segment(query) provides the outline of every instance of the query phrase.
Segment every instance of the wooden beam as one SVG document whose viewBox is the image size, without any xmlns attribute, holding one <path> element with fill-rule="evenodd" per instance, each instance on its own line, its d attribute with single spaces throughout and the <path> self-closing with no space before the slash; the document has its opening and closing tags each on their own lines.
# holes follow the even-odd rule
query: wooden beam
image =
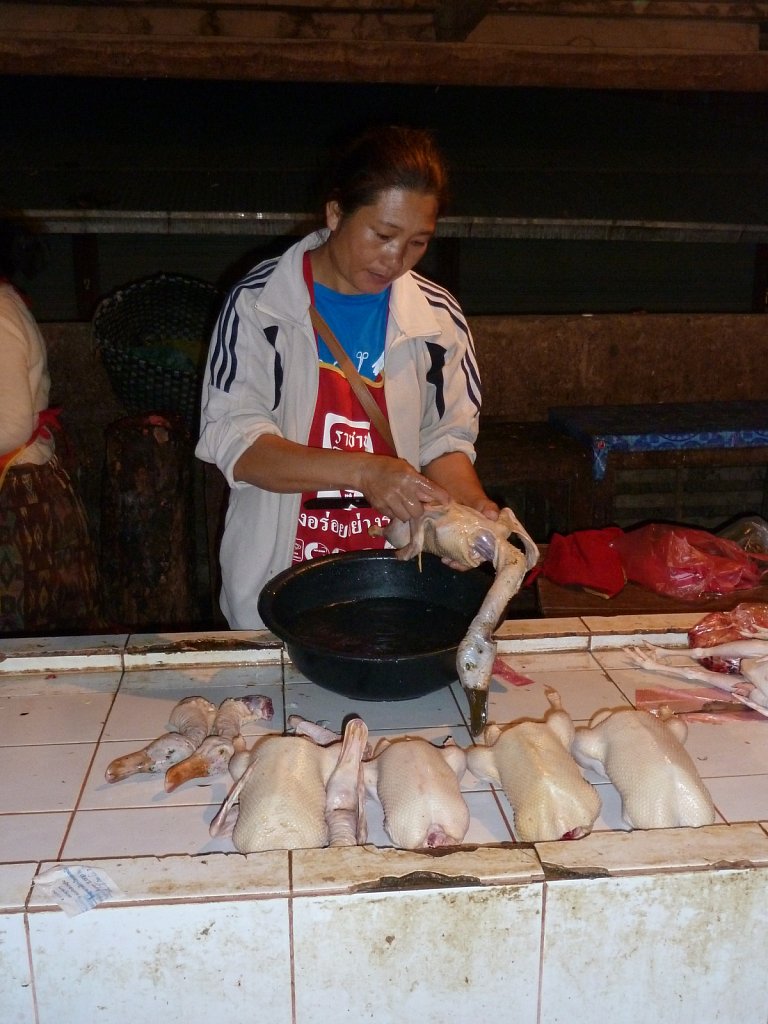
<svg viewBox="0 0 768 1024">
<path fill-rule="evenodd" d="M 768 52 L 696 53 L 517 49 L 511 46 L 483 44 L 291 40 L 250 41 L 215 38 L 187 39 L 111 36 L 82 36 L 63 38 L 47 35 L 5 35 L 0 40 L 0 74 L 278 81 L 355 82 L 471 86 L 650 90 L 763 92 L 768 90 Z"/>
<path fill-rule="evenodd" d="M 623 17 L 579 17 L 504 15 L 493 13 L 482 19 L 464 40 L 471 44 L 494 44 L 511 45 L 518 49 L 534 47 L 565 51 L 571 49 L 599 51 L 625 51 L 637 54 L 651 54 L 657 52 L 700 52 L 723 55 L 729 52 L 747 52 L 760 50 L 760 26 L 756 23 L 705 19 L 644 17 L 635 19 Z"/>
<path fill-rule="evenodd" d="M 439 41 L 464 41 L 469 34 L 486 16 L 490 11 L 496 8 L 495 0 L 443 0 L 437 7 L 434 16 L 435 37 Z"/>
<path fill-rule="evenodd" d="M 489 11 L 511 15 L 518 14 L 554 15 L 588 17 L 622 17 L 635 21 L 645 18 L 680 18 L 758 22 L 768 20 L 768 0 L 737 2 L 732 0 L 597 0 L 486 0 L 485 5 Z M 200 10 L 234 8 L 250 11 L 293 10 L 314 11 L 367 12 L 387 14 L 416 13 L 433 13 L 448 5 L 460 7 L 466 0 L 108 0 L 111 6 L 138 9 L 164 8 L 171 9 L 195 8 Z M 2 3 L 0 7 L 41 8 L 60 6 L 100 7 L 105 0 L 20 0 L 14 4 Z"/>
<path fill-rule="evenodd" d="M 712 243 L 768 246 L 768 223 L 689 222 L 654 220 L 576 218 L 451 216 L 442 217 L 436 230 L 439 239 L 510 239 L 514 238 L 605 241 L 680 242 Z M 21 215 L 43 233 L 85 236 L 92 235 L 216 235 L 257 237 L 300 236 L 317 226 L 316 218 L 305 212 L 250 211 L 173 211 L 169 210 L 25 209 L 4 211 L 0 207 L 0 216 Z"/>
<path fill-rule="evenodd" d="M 496 0 L 495 7 L 499 13 L 557 15 L 588 17 L 624 17 L 628 20 L 637 21 L 647 17 L 656 18 L 723 19 L 731 21 L 743 21 L 758 22 L 768 17 L 768 2 L 735 2 L 731 0 L 642 0 Z"/>
</svg>

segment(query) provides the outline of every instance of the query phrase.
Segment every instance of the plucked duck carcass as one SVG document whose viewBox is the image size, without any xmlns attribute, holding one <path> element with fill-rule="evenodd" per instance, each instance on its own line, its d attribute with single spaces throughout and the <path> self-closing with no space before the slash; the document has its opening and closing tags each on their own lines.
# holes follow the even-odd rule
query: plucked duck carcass
<svg viewBox="0 0 768 1024">
<path fill-rule="evenodd" d="M 583 767 L 595 768 L 607 776 L 621 795 L 623 819 L 629 828 L 645 829 L 709 825 L 715 821 L 715 809 L 710 795 L 703 783 L 693 761 L 683 745 L 687 735 L 687 724 L 667 709 L 658 717 L 644 710 L 621 708 L 600 711 L 590 720 L 589 727 L 578 727 L 572 746 L 573 755 Z"/>
<path fill-rule="evenodd" d="M 361 719 L 351 719 L 347 724 L 342 740 L 323 746 L 306 736 L 269 734 L 257 739 L 246 759 L 240 754 L 233 758 L 229 769 L 238 779 L 209 827 L 212 836 L 227 832 L 229 816 L 237 804 L 237 818 L 231 833 L 235 848 L 242 853 L 281 849 L 319 848 L 331 845 L 353 845 L 365 839 L 364 814 L 360 815 L 362 783 L 360 766 L 369 731 Z"/>
<path fill-rule="evenodd" d="M 473 735 L 480 735 L 487 720 L 487 699 L 496 651 L 492 635 L 508 603 L 519 590 L 526 574 L 538 562 L 539 550 L 511 509 L 503 508 L 497 521 L 492 521 L 467 506 L 452 502 L 446 505 L 435 504 L 425 505 L 423 514 L 407 522 L 394 520 L 382 531 L 396 549 L 398 559 L 411 559 L 427 551 L 472 569 L 490 561 L 495 569 L 495 579 L 460 645 L 457 656 L 457 673 L 468 699 L 470 713 L 470 729 Z M 509 541 L 510 534 L 518 537 L 523 545 L 523 553 Z"/>
<path fill-rule="evenodd" d="M 547 696 L 551 707 L 543 721 L 521 721 L 502 727 L 493 724 L 485 727 L 485 745 L 467 750 L 467 767 L 479 780 L 487 781 L 502 788 L 513 810 L 515 833 L 519 840 L 531 842 L 581 838 L 590 832 L 600 811 L 601 801 L 595 788 L 585 780 L 570 751 L 575 728 L 556 691 L 548 689 Z"/>
<path fill-rule="evenodd" d="M 364 764 L 364 777 L 368 791 L 379 799 L 384 811 L 384 829 L 397 848 L 412 850 L 457 845 L 463 841 L 469 826 L 470 813 L 460 789 L 459 781 L 466 769 L 466 757 L 463 749 L 450 740 L 440 748 L 421 737 L 406 736 L 393 739 L 383 738 L 376 745 L 373 758 Z"/>
</svg>

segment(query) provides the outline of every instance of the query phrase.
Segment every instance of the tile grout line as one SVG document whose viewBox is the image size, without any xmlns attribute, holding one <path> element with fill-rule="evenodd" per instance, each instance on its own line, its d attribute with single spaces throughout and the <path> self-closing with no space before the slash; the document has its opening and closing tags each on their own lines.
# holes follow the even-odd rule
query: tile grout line
<svg viewBox="0 0 768 1024">
<path fill-rule="evenodd" d="M 34 963 L 32 948 L 31 933 L 28 909 L 28 904 L 31 897 L 34 886 L 30 883 L 30 889 L 25 902 L 24 921 L 24 927 L 29 969 L 29 973 L 31 994 L 35 1024 L 39 1024 L 40 1018 Z"/>
<path fill-rule="evenodd" d="M 294 917 L 293 851 L 288 850 L 288 888 L 287 905 L 289 949 L 289 969 L 291 1004 L 291 1024 L 296 1024 L 297 1018 L 296 995 L 295 952 Z"/>
</svg>

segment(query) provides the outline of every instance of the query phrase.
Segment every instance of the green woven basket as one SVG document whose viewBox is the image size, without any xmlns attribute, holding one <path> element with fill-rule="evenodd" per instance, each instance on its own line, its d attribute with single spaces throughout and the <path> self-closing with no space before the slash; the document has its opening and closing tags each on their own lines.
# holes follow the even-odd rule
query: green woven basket
<svg viewBox="0 0 768 1024">
<path fill-rule="evenodd" d="M 120 401 L 131 414 L 154 412 L 180 415 L 193 433 L 197 430 L 203 370 L 210 336 L 223 296 L 219 289 L 204 281 L 178 274 L 158 273 L 122 286 L 101 300 L 94 313 L 92 327 L 94 344 L 100 352 L 111 386 Z"/>
</svg>

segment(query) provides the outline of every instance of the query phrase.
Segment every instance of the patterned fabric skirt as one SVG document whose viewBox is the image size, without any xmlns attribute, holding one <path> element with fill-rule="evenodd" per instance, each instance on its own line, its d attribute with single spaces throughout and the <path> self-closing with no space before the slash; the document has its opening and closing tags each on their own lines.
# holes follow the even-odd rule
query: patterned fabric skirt
<svg viewBox="0 0 768 1024">
<path fill-rule="evenodd" d="M 68 475 L 55 457 L 45 465 L 22 464 L 10 467 L 0 490 L 0 634 L 41 633 L 60 634 L 95 631 L 101 627 L 100 584 L 96 554 L 89 533 L 85 511 Z"/>
</svg>

